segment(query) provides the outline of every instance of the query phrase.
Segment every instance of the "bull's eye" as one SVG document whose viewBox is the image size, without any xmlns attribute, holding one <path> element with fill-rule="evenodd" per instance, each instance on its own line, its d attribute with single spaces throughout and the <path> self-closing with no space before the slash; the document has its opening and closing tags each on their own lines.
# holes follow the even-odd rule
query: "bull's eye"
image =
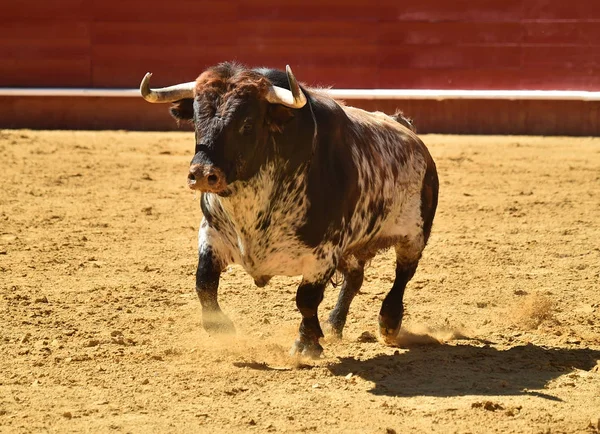
<svg viewBox="0 0 600 434">
<path fill-rule="evenodd" d="M 253 128 L 253 125 L 249 122 L 245 121 L 240 130 L 240 134 L 245 135 L 246 135 L 250 134 Z"/>
</svg>

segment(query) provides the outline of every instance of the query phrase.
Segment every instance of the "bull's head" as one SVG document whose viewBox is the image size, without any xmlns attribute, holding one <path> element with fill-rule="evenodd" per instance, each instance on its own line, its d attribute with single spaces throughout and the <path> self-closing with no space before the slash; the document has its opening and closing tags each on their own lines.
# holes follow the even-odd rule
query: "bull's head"
<svg viewBox="0 0 600 434">
<path fill-rule="evenodd" d="M 178 119 L 192 121 L 195 127 L 196 139 L 196 150 L 190 166 L 188 185 L 191 189 L 225 195 L 230 193 L 229 187 L 233 182 L 248 180 L 258 172 L 261 166 L 273 156 L 275 145 L 272 135 L 282 132 L 285 124 L 294 118 L 295 111 L 305 106 L 307 100 L 288 65 L 286 69 L 288 89 L 275 85 L 261 72 L 226 63 L 207 70 L 196 81 L 158 89 L 150 89 L 149 82 L 151 74 L 146 74 L 141 83 L 140 90 L 145 100 L 154 103 L 172 103 L 171 114 Z"/>
</svg>

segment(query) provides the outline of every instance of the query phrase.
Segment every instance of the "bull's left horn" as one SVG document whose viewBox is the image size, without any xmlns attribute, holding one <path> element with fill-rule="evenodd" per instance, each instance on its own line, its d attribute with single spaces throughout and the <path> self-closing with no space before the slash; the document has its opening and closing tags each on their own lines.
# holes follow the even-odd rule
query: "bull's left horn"
<svg viewBox="0 0 600 434">
<path fill-rule="evenodd" d="M 267 101 L 274 104 L 281 104 L 291 108 L 298 109 L 304 107 L 307 101 L 306 97 L 300 88 L 295 78 L 289 65 L 286 65 L 286 72 L 289 85 L 291 90 L 286 89 L 276 86 L 271 86 L 266 97 Z"/>
<path fill-rule="evenodd" d="M 196 82 L 183 83 L 163 88 L 155 89 L 151 89 L 149 82 L 152 75 L 151 73 L 147 73 L 144 77 L 140 85 L 140 93 L 145 100 L 152 103 L 167 103 L 194 97 L 194 90 Z"/>
</svg>

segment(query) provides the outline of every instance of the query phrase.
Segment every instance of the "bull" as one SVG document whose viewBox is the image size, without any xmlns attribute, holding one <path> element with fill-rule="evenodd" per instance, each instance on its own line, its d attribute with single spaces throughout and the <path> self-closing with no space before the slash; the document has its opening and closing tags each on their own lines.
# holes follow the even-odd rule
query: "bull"
<svg viewBox="0 0 600 434">
<path fill-rule="evenodd" d="M 191 161 L 187 182 L 190 188 L 201 192 L 200 203 L 203 216 L 199 229 L 196 289 L 202 308 L 202 326 L 210 333 L 234 332 L 233 324 L 220 308 L 217 295 L 221 272 L 230 264 L 240 264 L 259 287 L 265 286 L 272 276 L 303 276 L 296 294 L 296 305 L 302 316 L 298 336 L 291 353 L 319 357 L 323 350 L 319 341 L 323 334 L 318 315 L 325 288 L 337 270 L 344 278 L 337 302 L 328 319 L 332 332 L 341 337 L 351 303 L 363 283 L 365 265 L 381 250 L 393 247 L 396 253 L 395 280 L 380 309 L 378 319 L 380 335 L 385 344 L 394 345 L 402 323 L 404 290 L 415 272 L 430 234 L 437 205 L 439 185 L 435 163 L 426 147 L 404 118 L 350 107 L 329 97 L 324 91 L 299 85 L 288 65 L 285 71 L 263 68 L 251 69 L 232 63 L 222 63 L 203 72 L 195 81 L 158 89 L 150 89 L 150 72 L 143 78 L 140 88 L 143 99 L 153 103 L 172 103 L 170 113 L 178 120 L 191 122 L 195 130 L 195 153 Z"/>
</svg>

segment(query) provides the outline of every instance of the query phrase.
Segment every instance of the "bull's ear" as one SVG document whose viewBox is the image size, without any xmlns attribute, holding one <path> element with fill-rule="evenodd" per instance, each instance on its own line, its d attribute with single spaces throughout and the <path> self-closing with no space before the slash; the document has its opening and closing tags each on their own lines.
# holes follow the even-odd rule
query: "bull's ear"
<svg viewBox="0 0 600 434">
<path fill-rule="evenodd" d="M 270 104 L 269 107 L 268 117 L 270 126 L 272 130 L 282 131 L 285 125 L 294 118 L 294 110 L 287 107 L 283 105 L 275 104 Z"/>
<path fill-rule="evenodd" d="M 175 102 L 171 105 L 170 110 L 171 115 L 176 119 L 182 121 L 192 121 L 194 116 L 193 101 L 195 100 L 191 99 L 183 99 Z"/>
</svg>

